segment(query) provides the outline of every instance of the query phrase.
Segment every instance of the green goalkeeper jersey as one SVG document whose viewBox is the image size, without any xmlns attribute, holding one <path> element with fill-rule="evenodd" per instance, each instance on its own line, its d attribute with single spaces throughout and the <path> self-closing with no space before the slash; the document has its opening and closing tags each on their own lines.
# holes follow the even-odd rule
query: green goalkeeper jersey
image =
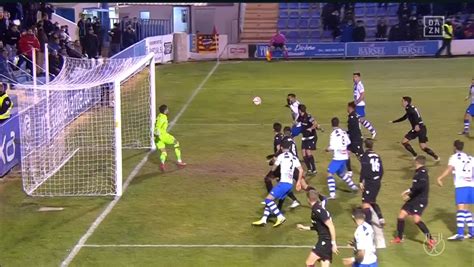
<svg viewBox="0 0 474 267">
<path fill-rule="evenodd" d="M 155 125 L 154 134 L 157 135 L 162 135 L 167 133 L 168 123 L 168 119 L 166 114 L 160 113 L 157 117 Z"/>
</svg>

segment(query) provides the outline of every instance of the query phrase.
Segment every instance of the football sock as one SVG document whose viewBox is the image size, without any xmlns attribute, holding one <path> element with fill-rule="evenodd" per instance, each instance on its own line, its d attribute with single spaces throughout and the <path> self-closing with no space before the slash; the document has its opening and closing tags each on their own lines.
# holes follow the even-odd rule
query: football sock
<svg viewBox="0 0 474 267">
<path fill-rule="evenodd" d="M 346 167 L 347 171 L 350 171 L 348 172 L 352 171 L 350 157 L 346 162 Z"/>
<path fill-rule="evenodd" d="M 380 219 L 378 220 L 383 219 L 383 217 L 380 207 L 377 203 L 371 203 L 371 205 L 377 215 L 377 217 Z"/>
<path fill-rule="evenodd" d="M 270 172 L 264 177 L 264 182 L 268 193 L 270 193 L 273 187 L 272 180 L 272 171 L 268 171 Z"/>
<path fill-rule="evenodd" d="M 294 201 L 297 201 L 297 199 L 292 190 L 289 194 L 288 192 L 288 197 Z"/>
<path fill-rule="evenodd" d="M 464 130 L 462 131 L 467 132 L 468 132 L 470 127 L 470 120 L 468 119 L 466 120 L 465 118 L 464 123 Z"/>
<path fill-rule="evenodd" d="M 288 60 L 288 51 L 284 51 L 283 53 L 286 60 L 287 58 Z"/>
<path fill-rule="evenodd" d="M 309 159 L 309 157 L 307 156 L 303 156 L 304 161 L 307 168 L 307 170 L 311 170 L 311 165 Z"/>
<path fill-rule="evenodd" d="M 403 235 L 405 224 L 405 220 L 403 219 L 397 219 L 397 236 L 401 239 L 403 239 Z"/>
<path fill-rule="evenodd" d="M 181 162 L 181 152 L 179 143 L 176 143 L 174 146 L 175 150 L 175 154 L 178 162 Z"/>
<path fill-rule="evenodd" d="M 465 223 L 467 224 L 469 231 L 469 235 L 470 233 L 473 237 L 474 235 L 474 226 L 473 217 L 472 213 L 468 210 L 465 210 L 464 215 L 465 213 Z"/>
<path fill-rule="evenodd" d="M 277 206 L 279 210 L 282 210 L 283 205 L 286 198 L 284 199 L 279 199 Z"/>
<path fill-rule="evenodd" d="M 266 207 L 268 207 L 271 213 L 275 215 L 279 218 L 283 215 L 281 213 L 277 206 L 273 200 L 265 199 Z"/>
<path fill-rule="evenodd" d="M 367 223 L 372 225 L 372 213 L 370 209 L 371 208 L 364 208 L 363 211 L 365 215 L 365 220 Z"/>
<path fill-rule="evenodd" d="M 330 194 L 330 195 L 334 195 L 336 192 L 336 185 L 334 177 L 332 175 L 327 177 L 328 186 Z"/>
<path fill-rule="evenodd" d="M 426 147 L 422 150 L 425 152 L 429 155 L 436 159 L 439 157 L 430 149 L 431 148 Z"/>
<path fill-rule="evenodd" d="M 352 178 L 350 174 L 346 172 L 343 176 L 342 179 L 350 188 L 354 188 L 355 186 L 354 181 L 353 183 Z"/>
<path fill-rule="evenodd" d="M 308 157 L 308 158 L 311 168 L 312 171 L 316 171 L 316 169 L 315 160 L 313 155 L 309 156 Z"/>
<path fill-rule="evenodd" d="M 167 158 L 167 153 L 166 151 L 162 151 L 160 156 L 160 160 L 162 164 L 163 163 L 164 164 Z"/>
<path fill-rule="evenodd" d="M 362 119 L 362 125 L 372 134 L 374 134 L 376 131 L 372 124 L 367 120 L 366 119 Z"/>
<path fill-rule="evenodd" d="M 418 227 L 428 239 L 432 239 L 432 237 L 429 231 L 429 230 L 423 221 L 420 221 L 417 223 L 416 224 Z"/>
<path fill-rule="evenodd" d="M 417 155 L 417 154 L 414 150 L 412 146 L 408 143 L 403 143 L 403 145 L 407 151 L 409 151 L 415 158 Z"/>
<path fill-rule="evenodd" d="M 264 211 L 264 215 L 263 213 L 262 220 L 265 220 L 263 221 L 267 222 L 267 219 L 270 214 L 270 210 L 268 206 L 265 206 Z"/>
<path fill-rule="evenodd" d="M 457 233 L 459 235 L 464 235 L 464 229 L 466 217 L 465 211 L 463 210 L 458 210 L 456 214 Z"/>
</svg>

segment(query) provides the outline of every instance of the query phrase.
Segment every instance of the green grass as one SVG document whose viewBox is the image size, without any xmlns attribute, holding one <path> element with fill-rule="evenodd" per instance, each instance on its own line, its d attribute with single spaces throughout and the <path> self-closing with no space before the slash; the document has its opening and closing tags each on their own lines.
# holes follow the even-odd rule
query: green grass
<svg viewBox="0 0 474 267">
<path fill-rule="evenodd" d="M 328 144 L 329 122 L 334 115 L 346 121 L 345 105 L 352 97 L 351 73 L 360 70 L 367 92 L 367 117 L 379 130 L 375 150 L 381 154 L 386 172 L 378 200 L 387 221 L 385 236 L 388 243 L 395 229 L 396 217 L 402 204 L 400 193 L 410 186 L 413 169 L 411 158 L 398 143 L 410 126 L 408 122 L 392 125 L 387 122 L 403 115 L 400 99 L 404 94 L 412 96 L 428 128 L 429 144 L 443 158 L 439 165 L 428 159 L 428 166 L 431 177 L 430 203 L 423 217 L 432 233 L 442 233 L 445 238 L 453 233 L 455 226 L 454 190 L 451 182 L 442 188 L 437 187 L 434 180 L 442 171 L 452 150 L 451 145 L 454 139 L 463 138 L 467 152 L 474 153 L 473 139 L 455 135 L 462 127 L 462 116 L 467 104 L 463 102 L 474 68 L 473 58 L 443 60 L 420 59 L 412 60 L 329 61 L 261 62 L 222 63 L 171 131 L 181 142 L 184 158 L 190 166 L 180 171 L 172 165 L 173 153 L 170 148 L 169 172 L 160 174 L 158 154 L 153 154 L 133 181 L 121 200 L 86 244 L 267 244 L 312 245 L 316 242 L 315 232 L 300 232 L 294 227 L 298 223 L 310 223 L 310 210 L 306 205 L 291 212 L 285 207 L 288 222 L 277 229 L 251 227 L 250 223 L 261 216 L 262 207 L 259 203 L 265 195 L 263 177 L 269 168 L 263 157 L 271 152 L 272 140 L 271 124 L 275 121 L 289 124 L 289 111 L 283 107 L 287 93 L 294 92 L 308 107 L 310 112 L 328 131 L 319 135 L 316 156 L 319 173 L 309 181 L 327 194 L 327 187 L 324 171 L 332 156 L 322 151 Z M 112 198 L 27 198 L 21 191 L 21 181 L 13 180 L 0 186 L 0 265 L 5 266 L 57 266 Z M 309 249 L 228 248 L 106 248 L 84 247 L 73 261 L 73 266 L 303 266 Z M 422 247 L 423 236 L 412 223 L 407 222 L 405 244 L 396 246 L 389 245 L 378 253 L 380 266 L 435 266 L 464 267 L 474 265 L 474 241 L 468 240 L 458 243 L 446 243 L 446 251 L 436 258 L 425 254 Z M 159 66 L 157 74 L 157 104 L 169 104 L 172 119 L 213 66 L 213 62 Z M 338 190 L 338 199 L 327 204 L 335 223 L 339 244 L 352 238 L 355 227 L 350 217 L 351 208 L 360 203 L 360 196 Z M 128 175 L 144 155 L 140 152 L 124 157 L 124 178 Z M 35 210 L 44 205 L 66 207 L 62 212 L 39 213 Z M 254 106 L 250 100 L 257 95 L 263 99 L 262 106 Z M 333 266 L 341 266 L 341 256 L 336 256 Z M 298 192 L 297 197 L 305 203 L 304 194 Z M 342 256 L 350 256 L 348 249 L 341 251 Z M 345 185 L 338 180 L 338 188 L 345 189 Z"/>
</svg>

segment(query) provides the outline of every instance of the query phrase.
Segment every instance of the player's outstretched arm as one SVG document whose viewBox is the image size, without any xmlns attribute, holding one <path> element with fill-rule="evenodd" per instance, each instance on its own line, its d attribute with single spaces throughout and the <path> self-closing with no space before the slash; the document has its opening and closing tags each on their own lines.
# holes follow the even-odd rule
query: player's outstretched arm
<svg viewBox="0 0 474 267">
<path fill-rule="evenodd" d="M 407 119 L 408 117 L 408 113 L 406 113 L 406 114 L 398 119 L 391 121 L 389 122 L 393 123 L 396 123 L 401 122 Z"/>
<path fill-rule="evenodd" d="M 338 254 L 338 250 L 336 240 L 336 234 L 335 227 L 331 219 L 329 219 L 325 221 L 325 223 L 327 226 L 329 230 L 331 235 L 331 239 L 332 249 L 333 253 Z"/>
<path fill-rule="evenodd" d="M 448 165 L 444 172 L 437 178 L 437 182 L 440 187 L 444 186 L 443 185 L 443 184 L 442 180 L 451 173 L 453 172 L 454 168 L 452 166 Z"/>
</svg>

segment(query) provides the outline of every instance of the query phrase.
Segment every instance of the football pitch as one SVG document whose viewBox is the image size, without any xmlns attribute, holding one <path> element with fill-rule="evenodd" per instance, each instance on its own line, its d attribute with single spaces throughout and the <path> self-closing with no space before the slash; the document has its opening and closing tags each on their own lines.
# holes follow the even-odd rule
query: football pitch
<svg viewBox="0 0 474 267">
<path fill-rule="evenodd" d="M 184 160 L 189 164 L 184 170 L 174 167 L 174 153 L 172 147 L 168 148 L 169 159 L 166 173 L 159 172 L 159 153 L 150 154 L 147 161 L 142 160 L 148 153 L 141 151 L 124 151 L 124 179 L 134 176 L 123 196 L 94 230 L 72 260 L 70 266 L 303 266 L 310 249 L 317 240 L 316 232 L 296 230 L 297 223 L 310 224 L 310 210 L 303 192 L 295 194 L 304 205 L 291 211 L 286 200 L 284 211 L 288 221 L 276 229 L 270 223 L 261 229 L 250 224 L 262 216 L 263 207 L 260 203 L 266 195 L 263 179 L 269 168 L 264 156 L 271 153 L 273 139 L 272 124 L 277 121 L 290 126 L 291 120 L 289 109 L 285 107 L 287 93 L 295 93 L 326 131 L 319 133 L 315 155 L 318 174 L 308 181 L 327 195 L 326 168 L 333 154 L 324 152 L 328 144 L 331 117 L 338 116 L 346 129 L 346 103 L 352 100 L 352 72 L 359 71 L 366 90 L 367 117 L 378 130 L 374 149 L 382 156 L 385 172 L 378 200 L 387 223 L 384 230 L 387 248 L 378 250 L 379 266 L 434 266 L 465 267 L 474 266 L 474 239 L 451 243 L 446 241 L 445 249 L 438 257 L 425 254 L 423 246 L 424 236 L 409 219 L 406 224 L 405 242 L 397 245 L 389 244 L 396 228 L 396 219 L 402 203 L 401 192 L 410 187 L 414 169 L 411 156 L 399 143 L 410 127 L 408 121 L 396 124 L 389 123 L 405 114 L 400 102 L 402 96 L 411 96 L 428 128 L 429 146 L 442 157 L 438 164 L 428 156 L 427 165 L 430 176 L 430 202 L 422 217 L 434 236 L 440 235 L 445 239 L 455 233 L 456 221 L 453 183 L 447 178 L 444 187 L 437 187 L 435 178 L 443 171 L 452 152 L 452 142 L 458 138 L 464 141 L 466 153 L 474 154 L 474 137 L 457 136 L 462 129 L 463 115 L 468 103 L 463 101 L 474 73 L 474 60 L 470 58 L 447 59 L 299 61 L 266 63 L 262 61 L 222 62 L 216 67 L 215 62 L 190 63 L 159 66 L 156 74 L 157 106 L 166 102 L 170 109 L 170 122 L 179 114 L 170 132 L 180 141 Z M 0 266 L 59 266 L 113 199 L 109 197 L 87 198 L 29 198 L 22 192 L 20 179 L 10 179 L 0 185 Z M 329 201 L 327 207 L 334 220 L 339 246 L 353 238 L 355 227 L 350 215 L 352 208 L 360 203 L 360 194 L 350 193 L 342 181 L 336 177 L 338 199 Z M 353 255 L 351 249 L 340 249 L 340 255 L 333 257 L 333 266 L 342 266 L 342 258 Z M 65 207 L 61 212 L 38 212 L 38 207 Z M 354 180 L 358 181 L 360 166 L 353 157 Z M 252 102 L 254 95 L 262 98 L 262 104 L 256 107 Z M 414 141 L 413 146 L 418 153 L 424 155 Z"/>
</svg>

